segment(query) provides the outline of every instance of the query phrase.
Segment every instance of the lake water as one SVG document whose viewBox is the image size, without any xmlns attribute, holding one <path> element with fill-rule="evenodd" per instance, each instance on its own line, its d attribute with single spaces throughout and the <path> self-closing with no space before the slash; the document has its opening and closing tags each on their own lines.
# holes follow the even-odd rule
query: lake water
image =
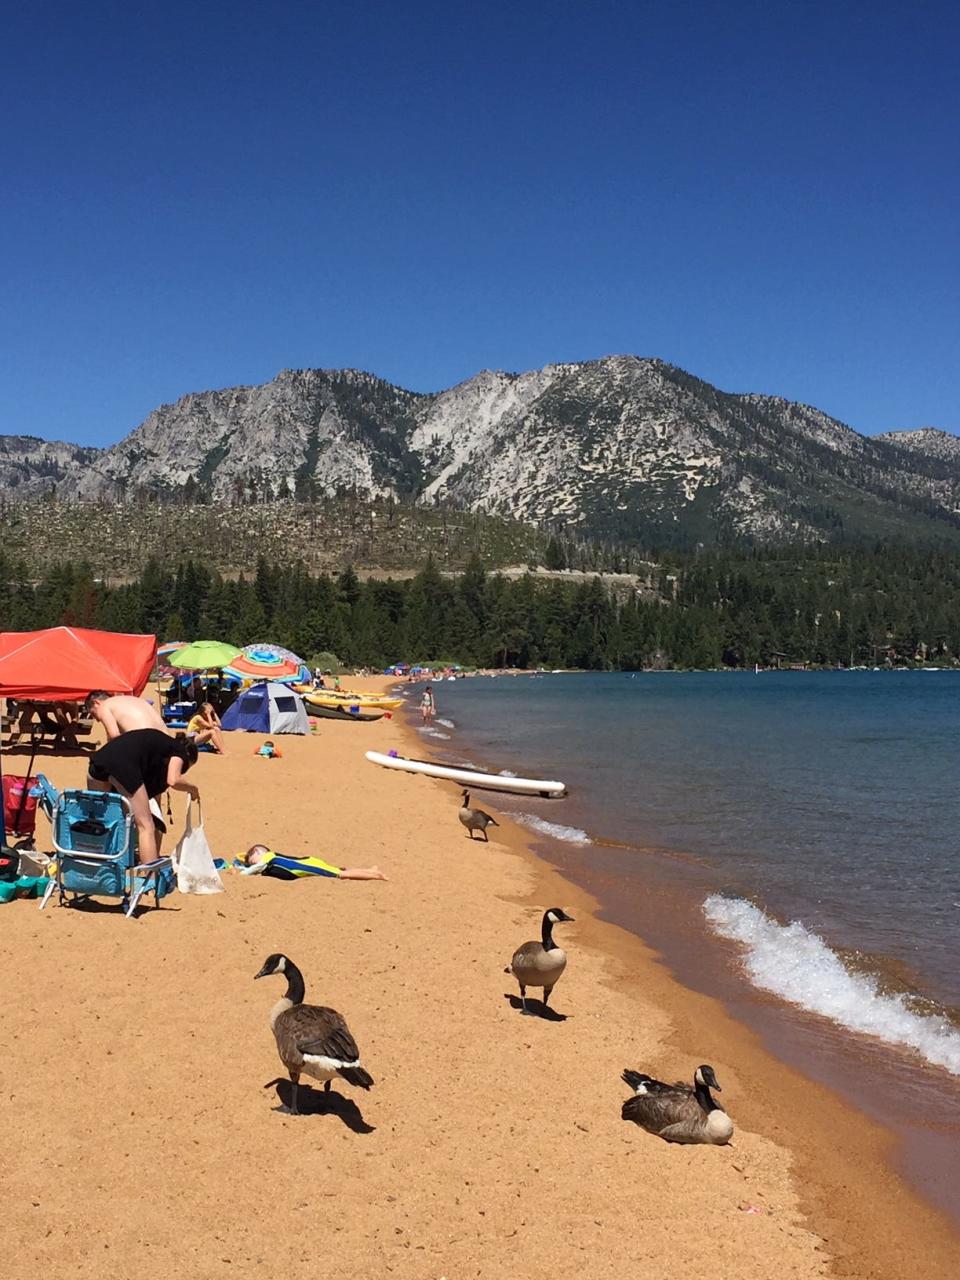
<svg viewBox="0 0 960 1280">
<path fill-rule="evenodd" d="M 740 979 L 828 1022 L 852 1037 L 869 1036 L 960 1078 L 960 849 L 960 672 L 881 672 L 819 673 L 652 673 L 483 678 L 435 685 L 439 719 L 430 743 L 440 756 L 567 782 L 571 796 L 560 802 L 501 796 L 495 801 L 552 845 L 555 863 L 591 882 L 617 919 L 649 937 L 642 915 L 653 886 L 668 878 L 693 908 L 697 927 L 732 950 Z"/>
</svg>

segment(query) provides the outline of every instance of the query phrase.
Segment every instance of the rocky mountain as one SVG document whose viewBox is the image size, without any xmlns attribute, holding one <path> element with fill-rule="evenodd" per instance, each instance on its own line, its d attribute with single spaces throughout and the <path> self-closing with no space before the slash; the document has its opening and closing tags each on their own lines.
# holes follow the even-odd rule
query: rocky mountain
<svg viewBox="0 0 960 1280">
<path fill-rule="evenodd" d="M 84 474 L 100 455 L 100 450 L 55 441 L 45 441 L 36 437 L 19 435 L 0 436 L 0 494 L 28 497 L 50 491 L 51 487 L 60 485 L 66 478 Z"/>
<path fill-rule="evenodd" d="M 960 462 L 960 437 L 936 428 L 922 428 L 884 433 L 873 438 L 887 442 L 899 448 L 950 463 Z"/>
<path fill-rule="evenodd" d="M 350 492 L 491 513 L 580 533 L 669 543 L 711 541 L 719 537 L 774 538 L 909 535 L 960 538 L 960 440 L 931 430 L 866 437 L 814 408 L 769 396 L 726 393 L 660 360 L 618 356 L 584 363 L 552 365 L 522 374 L 485 371 L 454 388 L 434 394 L 411 393 L 364 372 L 349 370 L 286 370 L 264 385 L 188 395 L 156 410 L 120 444 L 99 452 L 81 450 L 43 478 L 60 499 L 126 500 L 139 494 L 240 503 L 282 497 L 316 498 Z M 42 442 L 31 441 L 21 460 L 22 478 L 5 463 L 0 482 L 7 495 L 37 491 L 39 461 L 30 463 Z M 0 460 L 18 458 L 15 436 L 0 445 Z"/>
</svg>

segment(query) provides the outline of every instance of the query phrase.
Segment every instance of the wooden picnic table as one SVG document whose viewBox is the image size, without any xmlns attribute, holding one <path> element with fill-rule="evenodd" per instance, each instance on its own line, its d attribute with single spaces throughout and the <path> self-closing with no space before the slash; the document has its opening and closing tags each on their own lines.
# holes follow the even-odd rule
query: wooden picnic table
<svg viewBox="0 0 960 1280">
<path fill-rule="evenodd" d="M 44 702 L 33 700 L 22 700 L 16 703 L 16 711 L 8 717 L 11 725 L 9 745 L 16 745 L 24 735 L 30 738 L 39 735 L 38 745 L 66 746 L 75 749 L 81 749 L 80 736 L 89 736 L 92 730 L 93 721 L 80 715 L 80 704 L 68 702 Z"/>
</svg>

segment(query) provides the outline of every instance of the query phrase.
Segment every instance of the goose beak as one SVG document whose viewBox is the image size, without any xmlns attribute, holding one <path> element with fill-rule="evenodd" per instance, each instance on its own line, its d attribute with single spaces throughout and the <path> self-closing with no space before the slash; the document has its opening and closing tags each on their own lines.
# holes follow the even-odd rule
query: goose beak
<svg viewBox="0 0 960 1280">
<path fill-rule="evenodd" d="M 268 970 L 265 965 L 255 976 L 254 974 L 254 980 L 262 978 L 266 976 L 271 976 Z"/>
</svg>

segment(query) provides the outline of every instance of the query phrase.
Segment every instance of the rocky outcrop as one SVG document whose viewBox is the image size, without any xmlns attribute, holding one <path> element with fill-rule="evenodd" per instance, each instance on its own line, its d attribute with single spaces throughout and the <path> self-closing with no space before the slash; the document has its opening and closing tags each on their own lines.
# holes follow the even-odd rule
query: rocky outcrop
<svg viewBox="0 0 960 1280">
<path fill-rule="evenodd" d="M 769 396 L 726 393 L 660 360 L 620 355 L 586 363 L 552 365 L 522 374 L 485 371 L 452 389 L 432 394 L 413 393 L 355 370 L 286 370 L 264 385 L 193 394 L 157 409 L 119 445 L 98 452 L 10 436 L 0 443 L 0 486 L 8 494 L 35 494 L 43 483 L 61 498 L 126 500 L 146 494 L 243 503 L 268 498 L 314 498 L 349 493 L 482 511 L 587 534 L 670 543 L 733 537 L 757 539 L 942 532 L 952 538 L 960 529 L 960 439 L 931 429 L 868 438 L 814 408 Z"/>
</svg>

